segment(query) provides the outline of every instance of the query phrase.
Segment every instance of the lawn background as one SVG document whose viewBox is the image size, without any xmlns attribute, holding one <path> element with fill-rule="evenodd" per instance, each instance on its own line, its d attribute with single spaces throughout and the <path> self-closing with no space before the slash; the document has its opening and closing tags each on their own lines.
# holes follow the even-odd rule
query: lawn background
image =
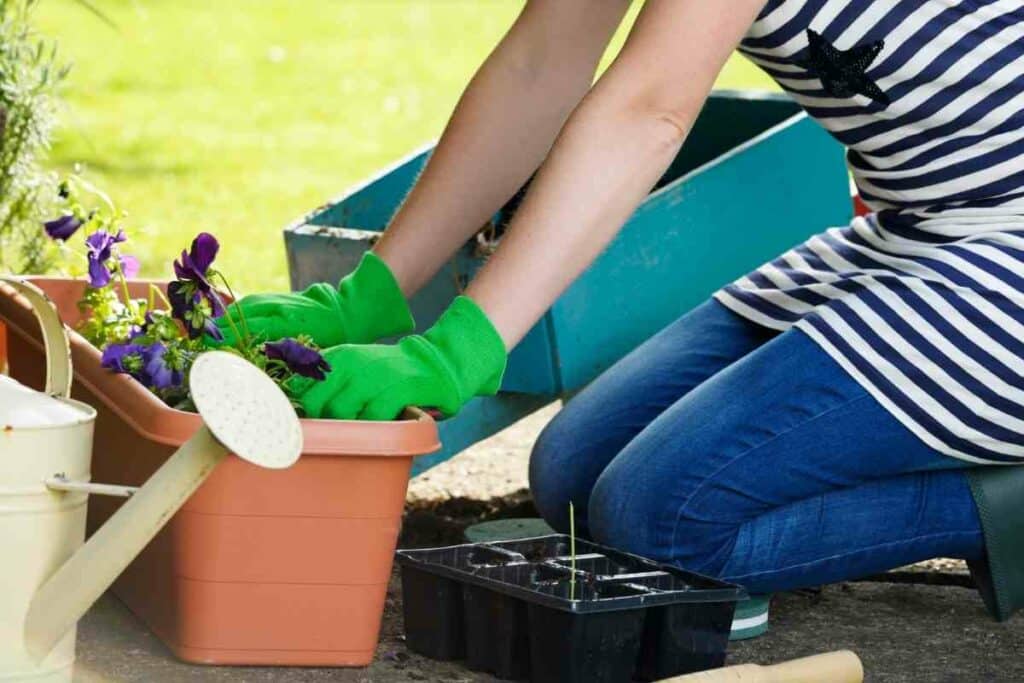
<svg viewBox="0 0 1024 683">
<path fill-rule="evenodd" d="M 62 171 L 82 163 L 86 176 L 106 189 L 132 218 L 133 250 L 142 260 L 145 275 L 167 275 L 170 261 L 199 230 L 214 232 L 223 243 L 220 267 L 242 291 L 288 289 L 281 227 L 440 133 L 463 87 L 522 7 L 522 0 L 91 0 L 118 25 L 114 31 L 71 0 L 41 0 L 35 15 L 40 32 L 57 40 L 62 56 L 74 65 L 66 90 L 67 106 L 50 161 Z M 771 88 L 771 82 L 747 62 L 735 56 L 720 77 L 719 88 Z M 609 52 L 620 46 L 630 22 L 626 22 Z"/>
</svg>

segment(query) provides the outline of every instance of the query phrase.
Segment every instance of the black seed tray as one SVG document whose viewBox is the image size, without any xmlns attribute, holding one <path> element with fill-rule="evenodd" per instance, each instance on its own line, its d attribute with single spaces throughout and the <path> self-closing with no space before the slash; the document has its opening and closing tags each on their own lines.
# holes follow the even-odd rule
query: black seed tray
<svg viewBox="0 0 1024 683">
<path fill-rule="evenodd" d="M 735 604 L 748 596 L 740 587 L 585 541 L 577 540 L 574 570 L 568 536 L 552 535 L 532 539 L 460 545 L 433 549 L 398 551 L 397 558 L 402 570 L 406 640 L 411 650 L 435 659 L 465 659 L 468 667 L 508 679 L 529 679 L 535 683 L 621 683 L 632 679 L 653 680 L 723 666 Z"/>
</svg>

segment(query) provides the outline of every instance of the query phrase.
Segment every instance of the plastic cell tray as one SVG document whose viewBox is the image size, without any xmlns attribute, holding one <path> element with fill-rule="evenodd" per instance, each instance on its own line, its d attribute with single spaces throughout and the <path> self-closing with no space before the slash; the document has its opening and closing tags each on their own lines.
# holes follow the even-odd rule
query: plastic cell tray
<svg viewBox="0 0 1024 683">
<path fill-rule="evenodd" d="M 735 603 L 747 595 L 740 587 L 578 539 L 573 563 L 569 536 L 554 535 L 530 539 L 397 552 L 402 571 L 406 636 L 410 649 L 436 659 L 465 659 L 468 667 L 508 679 L 529 679 L 538 683 L 559 681 L 620 682 L 634 679 L 652 680 L 717 667 L 723 665 Z"/>
</svg>

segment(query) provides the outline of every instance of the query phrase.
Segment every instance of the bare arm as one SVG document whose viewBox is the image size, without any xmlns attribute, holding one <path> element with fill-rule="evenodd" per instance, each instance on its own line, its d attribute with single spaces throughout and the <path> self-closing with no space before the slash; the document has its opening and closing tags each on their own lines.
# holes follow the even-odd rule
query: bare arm
<svg viewBox="0 0 1024 683">
<path fill-rule="evenodd" d="M 424 172 L 374 251 L 389 264 L 405 294 L 416 292 L 467 239 L 516 192 L 543 161 L 564 122 L 592 84 L 598 61 L 629 6 L 629 0 L 530 0 L 513 26 L 476 74 L 463 95 Z"/>
<path fill-rule="evenodd" d="M 766 0 L 733 0 L 727 3 L 705 0 L 648 0 L 621 54 L 568 120 L 495 254 L 466 291 L 484 310 L 511 349 L 569 284 L 596 258 L 626 221 L 677 154 L 724 63 L 756 17 Z"/>
</svg>

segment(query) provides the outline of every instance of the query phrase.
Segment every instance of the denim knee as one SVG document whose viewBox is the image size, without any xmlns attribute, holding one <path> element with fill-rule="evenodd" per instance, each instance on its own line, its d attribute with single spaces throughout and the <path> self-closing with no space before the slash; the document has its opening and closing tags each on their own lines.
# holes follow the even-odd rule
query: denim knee
<svg viewBox="0 0 1024 683">
<path fill-rule="evenodd" d="M 594 541 L 627 552 L 658 560 L 664 559 L 662 555 L 663 548 L 656 541 L 656 523 L 659 512 L 653 502 L 640 495 L 631 487 L 632 482 L 623 477 L 618 477 L 606 470 L 598 480 L 592 492 L 587 511 L 591 536 Z"/>
<path fill-rule="evenodd" d="M 604 469 L 616 456 L 624 443 L 629 442 L 630 434 L 623 434 L 621 421 L 607 416 L 606 397 L 599 391 L 591 394 L 583 393 L 568 403 L 543 430 L 534 446 L 529 463 L 529 481 L 535 504 L 542 517 L 556 530 L 567 533 L 569 529 L 569 502 L 574 504 L 577 532 L 582 536 L 588 536 L 588 522 L 587 507 L 593 486 Z"/>
<path fill-rule="evenodd" d="M 624 452 L 627 458 L 617 459 L 599 478 L 592 492 L 588 509 L 590 532 L 596 542 L 661 562 L 670 563 L 689 570 L 715 575 L 725 566 L 735 545 L 740 526 L 706 510 L 689 510 L 686 500 L 670 494 L 673 489 L 671 482 L 660 481 L 648 468 L 629 466 L 629 462 L 643 462 L 642 456 Z M 691 453 L 679 457 L 701 457 Z"/>
<path fill-rule="evenodd" d="M 534 503 L 539 513 L 549 525 L 558 531 L 567 533 L 569 529 L 568 505 L 573 496 L 573 473 L 568 464 L 571 458 L 572 431 L 563 411 L 557 415 L 542 431 L 532 449 L 529 462 L 529 484 Z"/>
</svg>

